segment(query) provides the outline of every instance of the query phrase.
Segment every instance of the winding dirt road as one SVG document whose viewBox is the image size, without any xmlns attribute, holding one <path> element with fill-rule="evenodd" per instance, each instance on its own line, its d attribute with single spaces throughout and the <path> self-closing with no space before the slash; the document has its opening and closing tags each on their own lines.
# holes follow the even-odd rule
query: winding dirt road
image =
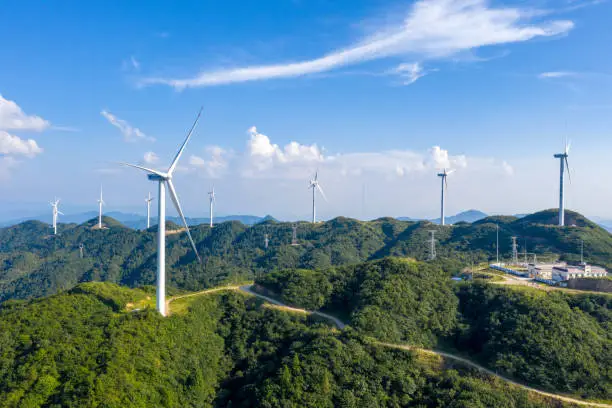
<svg viewBox="0 0 612 408">
<path fill-rule="evenodd" d="M 433 355 L 437 355 L 458 362 L 487 374 L 498 378 L 508 383 L 534 393 L 547 397 L 583 406 L 606 408 L 612 408 L 611 404 L 592 402 L 539 390 L 517 382 L 511 379 L 496 373 L 467 358 L 442 351 L 422 348 L 404 344 L 396 344 L 377 341 L 374 341 L 373 344 L 386 348 L 420 352 Z M 332 322 L 340 329 L 344 329 L 347 324 L 335 317 L 325 313 L 316 311 L 310 311 L 305 309 L 289 306 L 280 301 L 256 292 L 252 290 L 253 285 L 244 285 L 240 286 L 229 286 L 214 288 L 202 291 L 174 297 L 167 300 L 166 303 L 168 314 L 170 314 L 170 303 L 175 300 L 183 298 L 208 294 L 225 290 L 231 290 L 240 291 L 249 295 L 260 298 L 287 311 L 301 313 L 305 313 L 319 316 Z"/>
</svg>

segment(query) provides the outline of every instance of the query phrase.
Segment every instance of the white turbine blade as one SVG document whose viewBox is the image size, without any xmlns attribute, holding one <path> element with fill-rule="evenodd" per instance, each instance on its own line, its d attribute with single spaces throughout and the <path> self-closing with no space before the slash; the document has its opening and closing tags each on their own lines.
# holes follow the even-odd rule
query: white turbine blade
<svg viewBox="0 0 612 408">
<path fill-rule="evenodd" d="M 452 169 L 450 170 L 445 174 L 449 175 L 455 172 L 456 170 L 457 169 Z"/>
<path fill-rule="evenodd" d="M 563 159 L 565 160 L 565 165 L 567 170 L 568 176 L 568 177 L 571 184 L 571 173 L 568 161 L 567 156 Z"/>
<path fill-rule="evenodd" d="M 197 258 L 201 263 L 201 259 L 196 248 L 195 244 L 193 240 L 188 226 L 186 220 L 184 216 L 174 187 L 170 178 L 167 183 L 169 189 L 170 195 L 175 207 L 181 218 L 186 229 L 187 234 L 191 243 L 193 249 Z"/>
<path fill-rule="evenodd" d="M 57 214 L 62 215 L 66 215 L 60 211 L 57 211 Z"/>
<path fill-rule="evenodd" d="M 191 128 L 185 140 L 176 155 L 169 169 L 168 170 L 168 175 L 171 176 L 175 169 L 179 159 L 183 152 L 200 118 L 203 108 L 201 108 L 196 118 L 194 123 Z"/>
<path fill-rule="evenodd" d="M 316 184 L 316 187 L 319 191 L 326 202 L 328 202 L 328 201 L 325 194 L 323 190 L 319 184 Z"/>
<path fill-rule="evenodd" d="M 155 174 L 161 177 L 166 178 L 166 174 L 162 172 L 138 165 L 127 163 L 122 162 L 118 164 L 131 167 L 145 171 L 152 174 Z"/>
<path fill-rule="evenodd" d="M 570 150 L 571 146 L 571 140 L 567 142 L 565 146 L 565 154 L 568 154 Z"/>
</svg>

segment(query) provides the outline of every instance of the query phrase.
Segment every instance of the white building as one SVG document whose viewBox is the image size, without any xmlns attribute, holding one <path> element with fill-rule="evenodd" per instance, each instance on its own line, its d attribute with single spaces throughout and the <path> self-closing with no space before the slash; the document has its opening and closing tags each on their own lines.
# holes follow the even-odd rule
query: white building
<svg viewBox="0 0 612 408">
<path fill-rule="evenodd" d="M 564 263 L 537 264 L 531 263 L 528 266 L 528 272 L 530 277 L 551 280 L 552 278 L 553 269 L 558 267 L 563 269 L 568 264 Z"/>
<path fill-rule="evenodd" d="M 587 264 L 583 264 L 578 266 L 557 266 L 553 267 L 552 272 L 552 280 L 559 282 L 566 281 L 571 279 L 584 278 L 592 278 L 605 277 L 607 276 L 607 272 L 604 268 L 593 266 Z"/>
</svg>

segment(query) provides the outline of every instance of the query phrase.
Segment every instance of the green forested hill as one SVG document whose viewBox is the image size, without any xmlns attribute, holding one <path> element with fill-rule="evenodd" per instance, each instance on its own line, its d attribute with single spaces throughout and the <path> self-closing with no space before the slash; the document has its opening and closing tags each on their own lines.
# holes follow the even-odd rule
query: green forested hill
<svg viewBox="0 0 612 408">
<path fill-rule="evenodd" d="M 519 236 L 519 252 L 526 238 L 528 251 L 551 257 L 559 256 L 572 261 L 579 260 L 580 240 L 584 240 L 585 257 L 593 263 L 612 267 L 612 235 L 575 213 L 568 211 L 568 220 L 577 227 L 560 227 L 552 225 L 554 210 L 548 210 L 520 219 L 509 217 L 489 217 L 472 224 L 464 223 L 443 227 L 427 222 L 411 222 L 385 218 L 367 222 L 341 217 L 315 225 L 303 222 L 297 224 L 298 246 L 291 246 L 292 224 L 268 221 L 249 227 L 235 221 L 222 223 L 211 229 L 206 225 L 193 226 L 192 233 L 203 260 L 202 264 L 197 263 L 184 233 L 167 235 L 167 270 L 170 286 L 190 290 L 202 289 L 232 277 L 260 275 L 276 269 L 291 268 L 323 269 L 332 266 L 348 265 L 389 256 L 405 256 L 423 260 L 428 258 L 428 230 L 436 230 L 438 257 L 456 263 L 457 268 L 471 262 L 482 262 L 495 258 L 496 225 L 500 225 L 500 254 L 508 259 L 510 254 L 511 236 Z M 147 231 L 131 230 L 105 217 L 103 221 L 110 228 L 100 230 L 92 228 L 96 220 L 80 225 L 60 223 L 58 236 L 53 236 L 48 225 L 34 221 L 0 229 L 0 300 L 44 296 L 86 281 L 110 281 L 134 287 L 155 282 L 155 226 Z M 269 234 L 269 249 L 264 249 L 264 234 Z M 83 244 L 84 258 L 80 258 L 78 247 Z"/>
<path fill-rule="evenodd" d="M 258 279 L 258 283 L 279 294 L 286 303 L 314 309 L 323 308 L 346 318 L 357 331 L 384 341 L 453 349 L 477 359 L 493 370 L 552 391 L 569 393 L 612 400 L 612 295 L 572 295 L 558 291 L 551 292 L 525 287 L 498 286 L 482 283 L 457 284 L 450 279 L 448 272 L 436 264 L 389 258 L 356 265 L 319 270 L 288 270 L 274 272 Z"/>
<path fill-rule="evenodd" d="M 440 359 L 426 358 L 417 353 L 385 349 L 363 341 L 358 334 L 350 329 L 341 333 L 323 324 L 312 322 L 302 315 L 293 315 L 263 307 L 256 299 L 230 292 L 191 298 L 183 312 L 164 318 L 149 308 L 127 311 L 127 307 L 148 302 L 149 291 L 122 288 L 109 283 L 88 283 L 54 296 L 30 301 L 7 301 L 0 308 L 0 407 L 21 408 L 48 407 L 264 407 L 268 408 L 329 407 L 359 408 L 364 407 L 562 407 L 566 404 L 536 396 L 476 372 L 445 365 Z"/>
</svg>

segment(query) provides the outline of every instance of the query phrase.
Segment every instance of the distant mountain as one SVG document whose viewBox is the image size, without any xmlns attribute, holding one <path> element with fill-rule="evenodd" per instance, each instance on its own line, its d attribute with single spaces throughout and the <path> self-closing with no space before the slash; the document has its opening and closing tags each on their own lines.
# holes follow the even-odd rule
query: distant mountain
<svg viewBox="0 0 612 408">
<path fill-rule="evenodd" d="M 146 229 L 146 217 L 135 213 L 127 213 L 116 211 L 104 213 L 104 216 L 112 218 L 117 221 L 130 228 L 137 229 Z M 264 217 L 249 215 L 231 215 L 227 216 L 214 217 L 215 224 L 227 221 L 239 221 L 246 225 L 252 225 L 269 219 L 274 220 L 272 216 L 268 215 Z M 65 224 L 80 224 L 85 223 L 94 218 L 97 219 L 98 213 L 95 211 L 87 211 L 89 212 L 61 215 L 58 221 Z M 0 222 L 0 227 L 6 227 L 18 224 L 26 221 L 35 220 L 45 223 L 51 223 L 51 213 L 47 214 L 21 218 Z M 209 218 L 190 218 L 186 218 L 188 225 L 209 224 Z M 167 217 L 167 220 L 180 225 L 182 222 L 179 217 Z M 156 217 L 151 217 L 151 224 L 157 224 Z"/>
<path fill-rule="evenodd" d="M 454 224 L 460 222 L 466 222 L 471 223 L 487 217 L 487 214 L 481 211 L 472 209 L 457 214 L 453 216 L 449 216 L 445 217 L 445 224 Z M 397 219 L 401 221 L 424 221 L 424 219 L 419 219 L 408 217 L 398 217 Z M 440 221 L 439 217 L 435 219 L 426 220 L 439 225 Z"/>
</svg>

